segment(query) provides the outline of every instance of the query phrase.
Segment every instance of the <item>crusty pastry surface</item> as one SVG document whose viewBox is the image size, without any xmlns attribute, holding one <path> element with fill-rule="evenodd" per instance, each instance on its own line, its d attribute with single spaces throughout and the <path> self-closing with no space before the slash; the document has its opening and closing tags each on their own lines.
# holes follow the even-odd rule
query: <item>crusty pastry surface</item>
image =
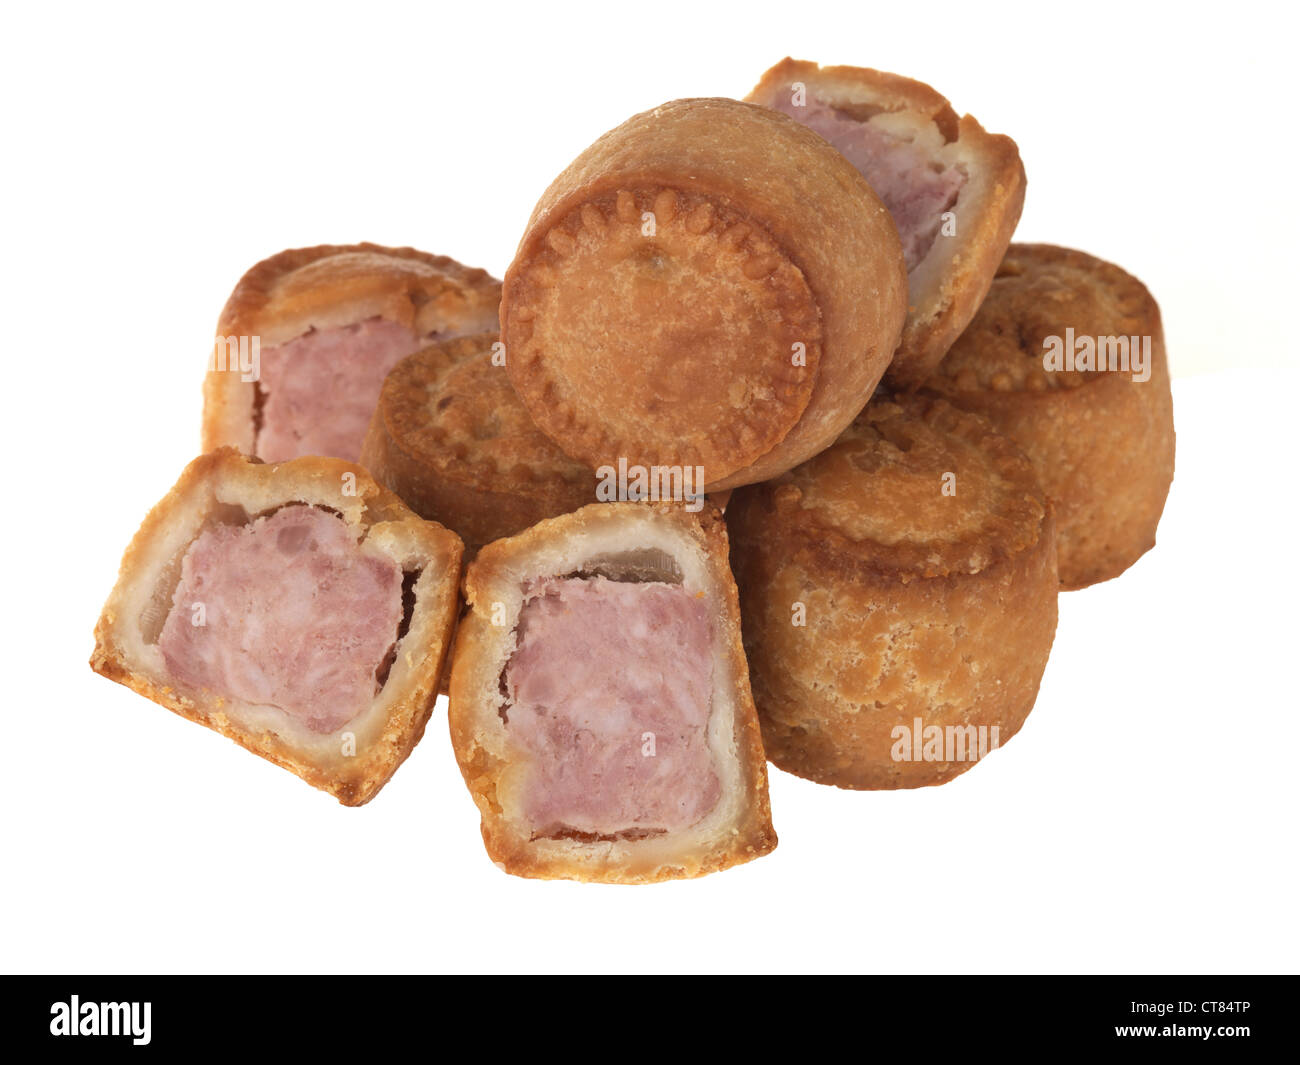
<svg viewBox="0 0 1300 1065">
<path fill-rule="evenodd" d="M 893 388 L 916 389 L 975 315 L 1015 229 L 1023 206 L 1026 178 L 1016 143 L 1007 136 L 987 133 L 971 115 L 958 117 L 946 98 L 922 82 L 866 68 L 829 66 L 786 58 L 767 71 L 746 99 L 768 106 L 799 82 L 813 95 L 866 122 L 887 123 L 893 134 L 907 134 L 913 143 L 929 145 L 937 162 L 961 169 L 967 177 L 954 206 L 956 234 L 940 237 L 909 275 L 909 312 L 898 348 L 885 376 Z"/>
<path fill-rule="evenodd" d="M 777 844 L 770 817 L 765 761 L 748 681 L 734 581 L 727 566 L 727 539 L 721 517 L 711 509 L 696 517 L 675 504 L 611 503 L 588 505 L 579 511 L 543 521 L 520 535 L 488 544 L 469 567 L 464 586 L 470 609 L 459 629 L 452 665 L 449 722 L 458 763 L 481 814 L 483 835 L 490 857 L 506 871 L 520 876 L 625 883 L 640 883 L 704 875 L 766 854 Z M 714 683 L 708 739 L 723 790 L 716 808 L 688 830 L 642 839 L 532 838 L 531 827 L 511 806 L 504 779 L 520 758 L 503 723 L 501 677 L 515 649 L 515 630 L 524 602 L 523 583 L 538 577 L 577 574 L 611 575 L 616 578 L 679 581 L 714 604 Z"/>
<path fill-rule="evenodd" d="M 677 100 L 633 117 L 589 146 L 551 185 L 535 208 L 503 285 L 502 328 L 511 380 L 535 423 L 567 453 L 587 465 L 702 466 L 709 491 L 764 479 L 791 467 L 827 445 L 867 401 L 893 351 L 906 311 L 906 278 L 896 228 L 863 177 L 821 138 L 771 110 L 728 99 Z"/>
<path fill-rule="evenodd" d="M 753 686 L 768 756 L 777 766 L 818 782 L 859 789 L 902 788 L 942 783 L 973 765 L 973 760 L 895 760 L 896 729 L 923 726 L 998 729 L 998 746 L 1017 732 L 1034 703 L 1056 626 L 1057 580 L 1052 514 L 1025 457 L 982 419 L 927 396 L 875 399 L 832 448 L 777 480 L 737 490 L 726 512 Z"/>
<path fill-rule="evenodd" d="M 216 337 L 260 337 L 263 351 L 315 330 L 344 326 L 377 317 L 408 327 L 418 336 L 472 332 L 491 327 L 500 298 L 500 283 L 481 269 L 466 267 L 452 259 L 407 247 L 395 248 L 365 243 L 350 245 L 324 245 L 283 251 L 256 264 L 242 276 L 219 316 Z M 244 381 L 239 373 L 209 368 L 204 381 L 203 451 L 231 445 L 248 454 L 255 453 L 259 400 L 257 382 Z"/>
<path fill-rule="evenodd" d="M 188 719 L 211 728 L 350 805 L 360 805 L 373 798 L 420 740 L 432 708 L 457 609 L 462 545 L 456 534 L 417 516 L 357 465 L 335 459 L 308 457 L 271 465 L 248 459 L 228 447 L 195 458 L 166 497 L 151 510 L 125 552 L 117 582 L 97 623 L 91 668 Z M 185 552 L 203 530 L 218 522 L 240 524 L 290 503 L 304 503 L 334 511 L 369 544 L 410 574 L 416 572 L 409 626 L 399 642 L 385 682 L 371 706 L 335 733 L 315 734 L 275 707 L 251 707 L 218 692 L 189 690 L 171 681 L 156 642 L 167 616 Z M 342 732 L 352 733 L 355 753 L 345 753 Z"/>
<path fill-rule="evenodd" d="M 519 532 L 545 518 L 571 511 L 595 500 L 595 474 L 566 456 L 534 426 L 510 385 L 504 367 L 493 361 L 496 332 L 438 342 L 401 361 L 387 377 L 360 459 L 372 475 L 422 516 L 439 521 L 461 535 L 471 556 L 485 543 Z"/>
<path fill-rule="evenodd" d="M 1175 444 L 1171 389 L 1159 308 L 1144 284 L 1118 267 L 1079 251 L 1043 244 L 1012 244 L 982 307 L 925 387 L 959 406 L 982 414 L 1025 451 L 1056 510 L 1061 587 L 1077 589 L 1119 575 L 1152 547 L 1174 472 Z M 1135 381 L 1133 373 L 1115 370 L 1049 371 L 1044 365 L 1045 340 L 1067 338 L 1067 328 L 1077 337 L 1150 338 L 1149 379 Z"/>
</svg>

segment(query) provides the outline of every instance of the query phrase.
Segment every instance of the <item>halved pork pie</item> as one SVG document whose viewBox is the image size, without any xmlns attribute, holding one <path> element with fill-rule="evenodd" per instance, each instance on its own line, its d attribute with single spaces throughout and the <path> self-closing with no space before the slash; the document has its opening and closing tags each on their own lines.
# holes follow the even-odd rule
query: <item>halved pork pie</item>
<svg viewBox="0 0 1300 1065">
<path fill-rule="evenodd" d="M 403 357 L 437 339 L 496 329 L 501 284 L 484 271 L 413 249 L 361 244 L 340 246 L 326 245 L 282 252 L 253 266 L 240 280 L 222 312 L 204 386 L 203 447 L 205 451 L 228 445 L 271 462 L 314 454 L 356 461 L 385 375 Z"/>
<path fill-rule="evenodd" d="M 959 118 L 945 98 L 926 84 L 893 74 L 847 66 L 826 67 L 786 58 L 766 72 L 747 99 L 789 115 L 827 140 L 856 167 L 891 212 L 902 242 L 908 274 L 910 308 L 900 344 L 885 377 L 895 387 L 915 388 L 930 373 L 974 315 L 987 291 L 1020 217 L 1025 191 L 1025 175 L 1016 144 L 1007 136 L 988 134 L 970 114 Z"/>
<path fill-rule="evenodd" d="M 596 500 L 596 474 L 568 457 L 533 424 L 511 387 L 503 362 L 496 358 L 501 349 L 496 332 L 439 341 L 400 361 L 385 380 L 360 459 L 374 477 L 421 515 L 441 522 L 461 535 L 471 556 L 487 542 L 522 531 L 541 519 L 567 513 Z"/>
<path fill-rule="evenodd" d="M 689 469 L 711 492 L 781 474 L 828 445 L 866 403 L 893 354 L 906 312 L 907 282 L 895 224 L 856 169 L 821 138 L 772 110 L 731 99 L 676 100 L 635 116 L 591 145 L 555 179 L 537 204 L 504 281 L 501 316 L 509 377 L 534 423 L 567 454 L 593 469 L 624 462 L 641 468 Z"/>
<path fill-rule="evenodd" d="M 762 855 L 774 848 L 764 757 L 741 645 L 735 586 L 728 567 L 725 527 L 714 510 L 697 517 L 676 504 L 596 503 L 485 547 L 468 569 L 465 588 L 471 610 L 461 623 L 453 659 L 449 718 L 455 755 L 479 810 L 488 853 L 505 871 L 522 876 L 630 883 L 703 875 Z"/>
<path fill-rule="evenodd" d="M 199 724 L 213 729 L 350 805 L 361 805 L 377 793 L 423 735 L 455 617 L 463 545 L 454 533 L 418 517 L 356 465 L 333 459 L 311 457 L 267 466 L 226 447 L 194 460 L 168 495 L 150 512 L 125 553 L 118 580 L 97 623 L 92 668 Z"/>
</svg>

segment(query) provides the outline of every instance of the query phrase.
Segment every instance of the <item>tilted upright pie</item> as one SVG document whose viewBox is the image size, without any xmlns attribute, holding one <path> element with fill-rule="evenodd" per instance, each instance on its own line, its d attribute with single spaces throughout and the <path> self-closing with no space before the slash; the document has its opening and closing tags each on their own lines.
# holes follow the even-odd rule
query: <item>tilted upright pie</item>
<svg viewBox="0 0 1300 1065">
<path fill-rule="evenodd" d="M 596 474 L 567 457 L 532 424 L 496 355 L 500 350 L 496 332 L 438 342 L 400 361 L 385 380 L 360 459 L 374 477 L 421 515 L 441 522 L 462 536 L 471 555 L 489 541 L 520 532 L 544 518 L 566 513 L 595 500 Z"/>
<path fill-rule="evenodd" d="M 591 145 L 555 180 L 536 206 L 504 282 L 501 316 L 509 376 L 534 422 L 568 454 L 593 469 L 623 460 L 642 467 L 701 467 L 709 491 L 773 477 L 827 446 L 869 398 L 896 346 L 906 308 L 906 278 L 896 228 L 879 200 L 852 166 L 819 137 L 771 110 L 729 99 L 677 100 L 635 116 Z"/>
<path fill-rule="evenodd" d="M 735 587 L 728 565 L 725 527 L 715 510 L 694 517 L 679 504 L 617 503 L 592 504 L 485 547 L 468 569 L 465 585 L 470 611 L 460 624 L 452 666 L 449 719 L 456 758 L 480 812 L 487 851 L 507 872 L 524 876 L 632 883 L 702 875 L 763 855 L 777 844 L 770 820 L 765 763 L 742 650 Z"/>
<path fill-rule="evenodd" d="M 877 398 L 829 450 L 774 481 L 737 490 L 726 511 L 754 692 L 768 757 L 783 769 L 822 783 L 861 789 L 905 788 L 944 783 L 1016 734 L 1033 706 L 1055 632 L 1057 613 L 1056 549 L 1051 510 L 1024 455 L 983 419 L 932 397 Z"/>
<path fill-rule="evenodd" d="M 282 252 L 253 266 L 240 280 L 222 312 L 204 386 L 203 449 L 207 451 L 227 445 L 272 462 L 314 453 L 356 461 L 385 375 L 399 359 L 437 339 L 496 329 L 500 284 L 483 271 L 413 249 L 361 244 L 339 246 L 325 245 Z"/>
<path fill-rule="evenodd" d="M 1170 380 L 1159 308 L 1144 284 L 1120 268 L 1082 252 L 1047 244 L 1012 245 L 978 314 L 926 385 L 959 406 L 981 413 L 1025 451 L 1056 508 L 1060 578 L 1064 589 L 1078 588 L 1119 575 L 1152 547 L 1174 472 L 1175 441 Z"/>
<path fill-rule="evenodd" d="M 192 461 L 169 494 L 150 512 L 125 553 L 118 580 L 97 623 L 92 668 L 192 721 L 203 724 L 337 797 L 344 805 L 360 805 L 374 796 L 419 741 L 430 713 L 457 606 L 462 544 L 452 532 L 418 517 L 353 463 L 315 456 L 267 466 L 226 447 Z"/>
<path fill-rule="evenodd" d="M 945 97 L 921 82 L 869 69 L 841 66 L 824 67 L 787 58 L 766 72 L 747 99 L 788 114 L 832 143 L 864 176 L 892 214 L 901 238 L 909 275 L 910 309 L 899 347 L 886 375 L 894 387 L 914 388 L 931 372 L 979 307 L 1019 220 L 1025 192 L 1025 175 L 1016 144 L 1006 136 L 988 134 L 970 114 L 959 118 Z"/>
</svg>

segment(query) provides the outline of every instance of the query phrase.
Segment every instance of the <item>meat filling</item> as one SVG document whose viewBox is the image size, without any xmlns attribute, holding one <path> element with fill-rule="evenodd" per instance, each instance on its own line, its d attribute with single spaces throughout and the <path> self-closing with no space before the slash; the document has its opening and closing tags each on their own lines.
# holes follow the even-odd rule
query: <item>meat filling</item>
<svg viewBox="0 0 1300 1065">
<path fill-rule="evenodd" d="M 928 151 L 910 141 L 893 135 L 870 121 L 862 121 L 825 102 L 809 96 L 803 106 L 796 106 L 787 94 L 782 94 L 771 105 L 824 137 L 858 169 L 892 215 L 899 232 L 909 273 L 926 257 L 942 226 L 942 215 L 953 208 L 967 176 L 960 168 L 941 164 Z"/>
<path fill-rule="evenodd" d="M 376 672 L 385 661 L 403 618 L 403 573 L 397 562 L 366 553 L 346 524 L 331 512 L 315 507 L 294 504 L 244 525 L 217 525 L 202 531 L 183 557 L 180 579 L 157 644 L 171 676 L 180 684 L 252 704 L 277 707 L 313 731 L 326 734 L 344 726 L 372 702 L 378 687 Z"/>
<path fill-rule="evenodd" d="M 506 727 L 513 741 L 529 753 L 531 770 L 524 800 L 525 813 L 538 836 L 589 834 L 604 838 L 635 836 L 685 828 L 698 822 L 718 803 L 720 788 L 707 740 L 712 688 L 711 618 L 704 599 L 675 584 L 571 577 L 546 579 L 533 588 L 519 619 L 516 650 L 504 671 Z"/>
<path fill-rule="evenodd" d="M 385 377 L 399 360 L 421 347 L 421 340 L 410 328 L 379 317 L 346 326 L 315 330 L 262 352 L 259 386 L 264 397 L 256 452 L 265 461 L 281 461 L 305 455 L 323 455 L 357 461 Z"/>
</svg>

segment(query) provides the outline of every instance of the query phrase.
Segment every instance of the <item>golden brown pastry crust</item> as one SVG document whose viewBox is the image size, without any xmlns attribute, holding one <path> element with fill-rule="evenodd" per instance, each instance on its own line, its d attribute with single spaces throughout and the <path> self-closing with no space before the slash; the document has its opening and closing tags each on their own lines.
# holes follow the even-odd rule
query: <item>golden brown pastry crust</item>
<svg viewBox="0 0 1300 1065">
<path fill-rule="evenodd" d="M 271 465 L 248 459 L 229 447 L 195 458 L 166 497 L 151 510 L 125 552 L 117 582 L 96 625 L 92 669 L 188 719 L 208 727 L 336 797 L 343 805 L 360 805 L 373 798 L 420 740 L 436 697 L 436 683 L 448 647 L 457 608 L 462 546 L 456 534 L 419 518 L 357 465 L 334 459 L 309 457 Z M 414 607 L 386 681 L 370 709 L 327 737 L 309 737 L 284 714 L 279 729 L 247 727 L 240 719 L 240 705 L 215 693 L 187 691 L 170 683 L 154 642 L 171 605 L 168 584 L 174 587 L 183 553 L 210 521 L 227 521 L 238 507 L 246 519 L 288 502 L 302 502 L 335 510 L 351 527 L 366 530 L 366 539 L 408 571 L 423 570 L 413 587 Z M 347 730 L 355 733 L 355 755 L 339 754 L 338 737 Z M 344 476 L 354 478 L 355 494 L 346 494 Z"/>
<path fill-rule="evenodd" d="M 905 312 L 906 280 L 896 228 L 862 176 L 822 139 L 783 115 L 735 100 L 677 100 L 634 117 L 596 141 L 553 182 L 536 207 L 505 280 L 501 312 L 509 375 L 533 420 L 568 454 L 594 468 L 626 460 L 644 466 L 702 466 L 709 491 L 760 480 L 789 468 L 827 445 L 868 399 L 893 351 Z"/>
<path fill-rule="evenodd" d="M 942 139 L 939 157 L 964 169 L 968 177 L 954 208 L 958 227 L 953 237 L 940 237 L 909 275 L 909 313 L 899 345 L 885 376 L 892 388 L 915 389 L 932 370 L 976 313 L 1013 234 L 1023 207 L 1026 179 L 1017 146 L 1009 136 L 988 134 L 970 114 L 959 118 L 947 99 L 928 85 L 905 77 L 864 68 L 829 66 L 786 58 L 766 72 L 747 99 L 766 105 L 779 93 L 788 93 L 792 81 L 806 84 L 808 92 L 837 106 L 890 112 L 894 123 L 910 118 L 918 136 L 936 128 Z"/>
<path fill-rule="evenodd" d="M 459 629 L 452 663 L 449 719 L 452 741 L 460 768 L 481 815 L 484 843 L 492 860 L 515 876 L 623 883 L 642 883 L 705 875 L 766 854 L 777 845 L 770 817 L 765 760 L 743 652 L 735 585 L 727 564 L 727 532 L 719 514 L 709 509 L 697 517 L 676 504 L 608 503 L 589 505 L 576 512 L 542 522 L 518 536 L 494 542 L 483 549 L 466 573 L 465 590 L 470 608 Z M 718 805 L 697 827 L 657 839 L 588 842 L 577 839 L 531 839 L 531 829 L 520 817 L 512 817 L 501 783 L 513 757 L 500 713 L 500 676 L 514 649 L 514 629 L 522 603 L 521 583 L 531 577 L 646 566 L 659 576 L 663 569 L 642 553 L 663 552 L 679 569 L 684 580 L 699 587 L 716 605 L 719 624 L 714 636 L 714 716 L 732 709 L 720 731 L 728 748 L 722 757 L 713 749 L 723 789 Z M 503 623 L 493 625 L 493 609 L 504 609 Z"/>
<path fill-rule="evenodd" d="M 481 269 L 466 267 L 452 259 L 407 247 L 395 248 L 363 243 L 351 245 L 324 245 L 283 251 L 256 264 L 244 274 L 223 308 L 217 326 L 217 338 L 260 336 L 263 351 L 293 339 L 311 330 L 342 326 L 377 317 L 408 327 L 423 337 L 435 332 L 480 331 L 499 305 L 501 284 Z M 237 373 L 214 369 L 214 358 L 204 379 L 203 451 L 229 445 L 253 455 L 256 443 L 257 385 Z"/>
<path fill-rule="evenodd" d="M 533 425 L 510 385 L 504 367 L 492 361 L 496 332 L 438 342 L 403 360 L 388 374 L 361 456 L 361 464 L 420 515 L 443 523 L 464 538 L 470 558 L 485 543 L 520 532 L 544 518 L 566 513 L 595 500 L 595 473 L 568 458 Z"/>
<path fill-rule="evenodd" d="M 876 398 L 832 448 L 778 480 L 737 490 L 727 512 L 753 688 L 768 756 L 778 767 L 819 782 L 855 789 L 906 788 L 942 783 L 973 765 L 972 760 L 894 760 L 898 728 L 984 726 L 989 743 L 996 725 L 999 746 L 1016 733 L 1032 708 L 1054 635 L 1057 605 L 1055 541 L 1051 512 L 1024 456 L 981 419 L 931 397 Z M 944 475 L 950 473 L 956 495 L 943 495 Z"/>
<path fill-rule="evenodd" d="M 1011 246 L 983 306 L 926 386 L 962 407 L 982 414 L 1026 452 L 1056 510 L 1060 578 L 1064 589 L 1080 588 L 1119 575 L 1152 547 L 1174 471 L 1175 441 L 1170 383 L 1159 308 L 1143 284 L 1116 266 L 1079 251 L 1041 244 Z M 1150 378 L 1139 382 L 1126 372 L 1051 373 L 1044 369 L 1044 338 L 1066 336 L 1067 327 L 1080 337 L 1151 337 Z"/>
</svg>

